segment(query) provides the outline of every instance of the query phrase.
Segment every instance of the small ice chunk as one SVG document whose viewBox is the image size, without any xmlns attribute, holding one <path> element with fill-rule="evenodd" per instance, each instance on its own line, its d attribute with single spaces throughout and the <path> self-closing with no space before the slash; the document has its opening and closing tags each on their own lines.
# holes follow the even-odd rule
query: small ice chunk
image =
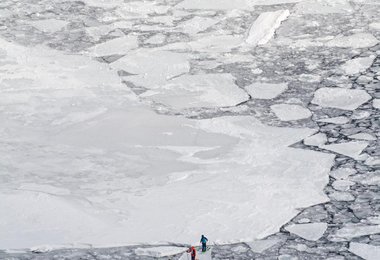
<svg viewBox="0 0 380 260">
<path fill-rule="evenodd" d="M 61 30 L 62 29 L 69 24 L 69 22 L 61 20 L 53 19 L 44 19 L 46 20 L 41 20 L 29 22 L 30 25 L 43 32 L 48 33 L 54 33 Z"/>
<path fill-rule="evenodd" d="M 167 105 L 177 109 L 196 107 L 211 107 L 234 106 L 249 99 L 249 95 L 235 84 L 235 78 L 230 74 L 202 74 L 200 75 L 184 75 L 169 81 L 158 89 L 146 92 L 142 96 Z"/>
<path fill-rule="evenodd" d="M 359 134 L 350 135 L 349 138 L 356 139 L 366 140 L 371 141 L 378 139 L 377 138 L 370 134 L 366 133 L 357 133 Z"/>
<path fill-rule="evenodd" d="M 345 124 L 349 122 L 349 119 L 347 117 L 343 116 L 338 116 L 340 117 L 336 117 L 324 119 L 319 119 L 316 121 L 320 122 L 336 124 L 341 125 Z"/>
<path fill-rule="evenodd" d="M 338 36 L 331 40 L 326 43 L 327 48 L 328 47 L 332 47 L 351 48 L 367 48 L 372 47 L 379 43 L 379 40 L 369 33 L 357 33 L 349 36 Z"/>
<path fill-rule="evenodd" d="M 370 56 L 368 57 L 361 57 L 350 60 L 344 63 L 341 67 L 341 68 L 346 74 L 353 75 L 362 72 L 366 71 L 372 64 L 375 58 L 375 56 Z"/>
<path fill-rule="evenodd" d="M 380 109 L 380 99 L 374 99 L 373 102 L 373 107 L 377 109 Z"/>
<path fill-rule="evenodd" d="M 261 13 L 251 26 L 246 41 L 249 45 L 263 45 L 269 42 L 269 41 L 274 35 L 277 28 L 279 28 L 282 22 L 287 19 L 290 14 L 289 10 L 277 10 L 279 11 Z"/>
<path fill-rule="evenodd" d="M 327 228 L 327 223 L 310 223 L 306 224 L 292 224 L 284 228 L 288 231 L 307 240 L 313 241 L 317 241 L 318 240 L 322 237 L 325 232 Z"/>
<path fill-rule="evenodd" d="M 344 0 L 306 0 L 308 1 L 303 1 L 299 3 L 295 6 L 295 10 L 297 14 L 324 14 L 341 13 L 352 12 L 353 10 L 351 6 L 348 1 Z"/>
<path fill-rule="evenodd" d="M 167 246 L 164 246 L 160 247 L 140 248 L 135 249 L 135 251 L 136 255 L 145 256 L 158 257 L 162 257 L 174 255 L 179 254 L 187 250 L 188 248 L 183 247 Z"/>
<path fill-rule="evenodd" d="M 341 180 L 346 179 L 350 176 L 356 173 L 356 171 L 355 169 L 347 168 L 340 168 L 335 170 L 334 170 L 330 172 L 330 176 L 338 180 L 340 179 Z"/>
<path fill-rule="evenodd" d="M 319 146 L 325 144 L 327 142 L 327 138 L 326 134 L 322 133 L 318 133 L 314 135 L 306 138 L 304 140 L 304 144 L 306 145 L 315 146 Z"/>
<path fill-rule="evenodd" d="M 272 105 L 270 108 L 281 121 L 289 121 L 305 119 L 311 117 L 312 113 L 308 109 L 303 107 L 299 105 L 283 104 L 275 104 L 277 105 Z"/>
<path fill-rule="evenodd" d="M 88 49 L 88 52 L 89 50 L 91 56 L 101 57 L 102 56 L 121 55 L 125 54 L 129 51 L 138 47 L 138 41 L 136 36 L 126 36 L 124 37 L 116 38 L 96 45 Z"/>
<path fill-rule="evenodd" d="M 372 98 L 366 91 L 357 89 L 328 88 L 320 88 L 315 92 L 313 100 L 311 102 L 315 104 L 319 105 L 323 107 L 329 107 L 341 109 L 346 110 L 354 110 Z"/>
<path fill-rule="evenodd" d="M 279 84 L 271 83 L 254 83 L 250 85 L 245 87 L 245 88 L 249 94 L 252 98 L 261 99 L 271 99 L 275 98 L 287 90 L 288 86 L 287 83 L 277 83 Z"/>
<path fill-rule="evenodd" d="M 256 240 L 252 242 L 247 242 L 247 244 L 251 249 L 253 252 L 258 253 L 262 253 L 266 250 L 272 247 L 277 244 L 282 240 L 274 238 L 273 239 L 257 240 Z"/>
<path fill-rule="evenodd" d="M 349 142 L 343 143 L 324 145 L 320 146 L 320 148 L 332 151 L 352 158 L 357 159 L 364 149 L 368 146 L 368 142 L 364 141 L 352 141 L 354 142 Z"/>
<path fill-rule="evenodd" d="M 346 191 L 350 190 L 350 187 L 355 184 L 354 182 L 347 180 L 337 180 L 333 182 L 332 185 L 335 190 L 342 191 Z"/>
<path fill-rule="evenodd" d="M 210 18 L 206 17 L 202 17 L 196 16 L 191 19 L 184 22 L 180 24 L 177 28 L 178 28 L 183 32 L 189 34 L 196 34 L 199 32 L 203 31 L 216 24 L 220 21 L 217 19 Z"/>
<path fill-rule="evenodd" d="M 349 246 L 349 251 L 358 256 L 366 260 L 376 260 L 380 259 L 380 246 L 371 245 L 362 243 L 352 242 L 351 242 Z"/>
<path fill-rule="evenodd" d="M 355 198 L 352 194 L 348 192 L 335 191 L 330 194 L 329 195 L 330 198 L 337 201 L 351 201 L 355 200 Z"/>
</svg>

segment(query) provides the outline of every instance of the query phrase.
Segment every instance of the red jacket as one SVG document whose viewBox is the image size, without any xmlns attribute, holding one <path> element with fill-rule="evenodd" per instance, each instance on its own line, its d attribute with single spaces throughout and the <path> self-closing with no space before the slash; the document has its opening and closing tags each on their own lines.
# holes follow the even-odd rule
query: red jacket
<svg viewBox="0 0 380 260">
<path fill-rule="evenodd" d="M 193 247 L 189 248 L 189 250 L 187 252 L 191 253 L 191 256 L 194 257 L 196 256 L 196 251 L 195 247 Z"/>
</svg>

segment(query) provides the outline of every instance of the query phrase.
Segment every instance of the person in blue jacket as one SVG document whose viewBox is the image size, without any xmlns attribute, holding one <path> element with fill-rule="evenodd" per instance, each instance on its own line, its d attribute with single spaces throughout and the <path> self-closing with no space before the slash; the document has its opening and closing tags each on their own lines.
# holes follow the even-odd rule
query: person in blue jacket
<svg viewBox="0 0 380 260">
<path fill-rule="evenodd" d="M 208 241 L 208 240 L 203 234 L 201 237 L 200 243 L 201 241 L 202 247 L 202 252 L 206 252 L 207 249 L 206 244 Z"/>
</svg>

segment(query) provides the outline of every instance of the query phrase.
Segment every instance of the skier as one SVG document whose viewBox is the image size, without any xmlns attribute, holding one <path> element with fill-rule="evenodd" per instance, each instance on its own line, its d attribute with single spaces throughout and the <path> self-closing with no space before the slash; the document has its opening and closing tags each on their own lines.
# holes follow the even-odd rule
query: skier
<svg viewBox="0 0 380 260">
<path fill-rule="evenodd" d="M 194 246 L 191 246 L 188 250 L 188 251 L 186 252 L 191 253 L 191 260 L 195 260 L 196 258 L 196 250 Z"/>
<path fill-rule="evenodd" d="M 207 249 L 206 244 L 208 241 L 208 240 L 203 234 L 201 237 L 200 243 L 201 241 L 202 247 L 202 252 L 206 252 Z"/>
</svg>

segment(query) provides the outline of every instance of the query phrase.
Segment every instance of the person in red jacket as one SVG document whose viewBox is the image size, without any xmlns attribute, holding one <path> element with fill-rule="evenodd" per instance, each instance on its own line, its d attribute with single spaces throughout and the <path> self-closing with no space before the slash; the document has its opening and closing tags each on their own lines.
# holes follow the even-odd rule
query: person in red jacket
<svg viewBox="0 0 380 260">
<path fill-rule="evenodd" d="M 196 250 L 194 246 L 191 246 L 188 250 L 188 251 L 186 252 L 191 253 L 191 260 L 195 260 L 196 258 Z"/>
</svg>

